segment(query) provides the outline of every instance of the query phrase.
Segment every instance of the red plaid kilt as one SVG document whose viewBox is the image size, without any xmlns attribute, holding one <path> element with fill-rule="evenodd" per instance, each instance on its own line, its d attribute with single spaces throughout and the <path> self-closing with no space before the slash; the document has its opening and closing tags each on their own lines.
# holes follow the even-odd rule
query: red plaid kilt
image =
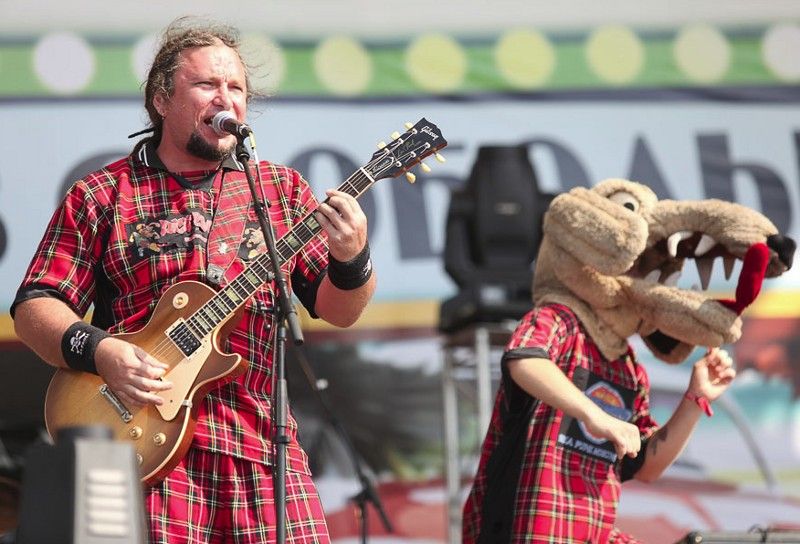
<svg viewBox="0 0 800 544">
<path fill-rule="evenodd" d="M 272 471 L 270 466 L 229 456 L 191 448 L 186 456 L 166 479 L 146 492 L 145 503 L 150 519 L 150 542 L 164 544 L 209 543 L 261 544 L 276 541 Z M 286 479 L 286 543 L 330 543 L 322 505 L 310 475 L 287 470 Z"/>
</svg>

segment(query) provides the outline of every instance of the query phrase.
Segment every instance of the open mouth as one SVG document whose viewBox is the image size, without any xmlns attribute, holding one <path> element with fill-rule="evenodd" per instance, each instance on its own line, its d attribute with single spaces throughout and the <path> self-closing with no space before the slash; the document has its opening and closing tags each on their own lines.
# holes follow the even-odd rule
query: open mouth
<svg viewBox="0 0 800 544">
<path fill-rule="evenodd" d="M 721 259 L 726 280 L 731 278 L 737 260 L 741 260 L 740 256 L 735 255 L 723 245 L 707 234 L 694 231 L 678 231 L 647 248 L 630 269 L 628 275 L 650 282 L 656 282 L 669 286 L 676 287 L 683 272 L 683 268 L 687 258 L 694 261 L 699 279 L 699 286 L 695 285 L 694 288 L 708 289 L 716 261 Z"/>
<path fill-rule="evenodd" d="M 753 243 L 743 255 L 737 254 L 707 234 L 694 231 L 679 231 L 657 242 L 645 250 L 627 274 L 646 281 L 675 287 L 687 259 L 694 260 L 702 289 L 708 289 L 716 260 L 722 260 L 726 280 L 731 278 L 737 260 L 743 262 L 737 281 L 735 298 L 716 301 L 738 315 L 754 301 L 760 291 L 763 280 L 766 276 L 778 276 L 791 267 L 796 244 L 791 238 L 775 235 L 767 237 L 766 243 Z M 668 353 L 679 342 L 657 330 L 647 338 L 663 352 Z"/>
</svg>

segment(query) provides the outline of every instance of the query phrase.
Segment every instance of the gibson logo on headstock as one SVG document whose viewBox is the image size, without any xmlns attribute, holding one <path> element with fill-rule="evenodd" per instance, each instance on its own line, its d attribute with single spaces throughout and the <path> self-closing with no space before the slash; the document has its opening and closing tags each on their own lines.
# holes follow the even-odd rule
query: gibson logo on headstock
<svg viewBox="0 0 800 544">
<path fill-rule="evenodd" d="M 434 140 L 439 138 L 439 135 L 435 133 L 431 127 L 427 125 L 426 125 L 420 129 L 420 132 L 427 134 Z"/>
</svg>

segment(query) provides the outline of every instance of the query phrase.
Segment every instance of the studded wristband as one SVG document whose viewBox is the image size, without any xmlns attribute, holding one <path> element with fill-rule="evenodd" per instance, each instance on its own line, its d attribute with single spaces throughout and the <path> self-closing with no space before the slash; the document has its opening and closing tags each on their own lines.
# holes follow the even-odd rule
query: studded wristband
<svg viewBox="0 0 800 544">
<path fill-rule="evenodd" d="M 69 327 L 63 335 L 61 343 L 61 349 L 63 357 L 68 366 L 73 369 L 97 374 L 97 371 L 94 358 L 96 349 L 100 341 L 107 337 L 112 336 L 109 333 L 82 321 L 78 321 Z"/>
</svg>

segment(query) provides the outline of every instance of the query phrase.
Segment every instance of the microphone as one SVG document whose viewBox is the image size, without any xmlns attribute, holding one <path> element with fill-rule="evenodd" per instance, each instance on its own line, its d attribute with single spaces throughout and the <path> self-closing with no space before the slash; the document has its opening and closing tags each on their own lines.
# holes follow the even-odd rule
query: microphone
<svg viewBox="0 0 800 544">
<path fill-rule="evenodd" d="M 223 136 L 227 134 L 232 134 L 240 138 L 246 138 L 252 133 L 252 129 L 247 124 L 239 122 L 234 116 L 234 115 L 227 111 L 221 111 L 212 118 L 211 126 L 218 135 Z"/>
</svg>

